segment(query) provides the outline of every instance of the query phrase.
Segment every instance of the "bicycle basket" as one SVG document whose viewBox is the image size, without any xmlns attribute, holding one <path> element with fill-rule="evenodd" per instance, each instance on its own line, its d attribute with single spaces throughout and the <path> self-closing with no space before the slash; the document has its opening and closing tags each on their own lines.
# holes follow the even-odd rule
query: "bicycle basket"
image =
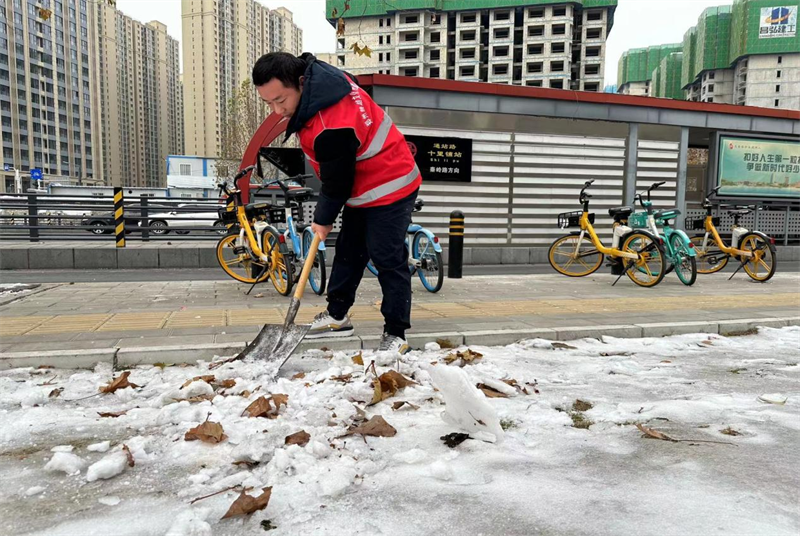
<svg viewBox="0 0 800 536">
<path fill-rule="evenodd" d="M 570 212 L 562 213 L 558 215 L 558 228 L 579 227 L 580 225 L 580 219 L 582 215 L 582 211 L 576 211 Z M 588 216 L 590 223 L 594 224 L 595 219 L 595 214 L 590 212 Z"/>
<path fill-rule="evenodd" d="M 218 210 L 219 218 L 222 223 L 226 225 L 233 224 L 237 222 L 237 214 L 235 210 L 231 211 L 227 210 L 227 208 L 222 208 Z"/>
<path fill-rule="evenodd" d="M 648 216 L 647 212 L 636 212 L 628 216 L 628 226 L 635 228 L 645 228 L 649 225 L 647 220 Z"/>
<path fill-rule="evenodd" d="M 270 224 L 286 223 L 286 211 L 284 207 L 274 207 L 269 210 L 267 214 L 267 218 Z"/>
</svg>

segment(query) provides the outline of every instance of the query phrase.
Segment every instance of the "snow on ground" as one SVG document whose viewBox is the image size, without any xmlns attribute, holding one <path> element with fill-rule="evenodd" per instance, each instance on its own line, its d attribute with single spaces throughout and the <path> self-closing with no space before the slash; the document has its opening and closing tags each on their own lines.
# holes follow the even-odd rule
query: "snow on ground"
<svg viewBox="0 0 800 536">
<path fill-rule="evenodd" d="M 484 356 L 461 368 L 444 360 L 451 350 L 430 349 L 404 356 L 399 371 L 416 382 L 371 407 L 372 376 L 347 353 L 311 352 L 291 359 L 277 382 L 264 382 L 262 363 L 232 363 L 210 371 L 207 362 L 187 367 L 142 366 L 131 370 L 129 381 L 140 386 L 91 397 L 113 377 L 106 365 L 91 371 L 17 369 L 0 373 L 0 533 L 48 535 L 255 535 L 272 526 L 276 535 L 419 534 L 720 534 L 797 535 L 800 527 L 797 492 L 800 481 L 800 326 L 732 338 L 701 334 L 655 339 L 589 339 L 562 344 L 539 340 L 495 348 L 472 347 Z M 233 486 L 252 488 L 251 496 L 272 485 L 268 507 L 251 515 L 221 520 L 241 487 L 189 504 L 193 500 Z M 249 403 L 271 394 L 289 395 L 276 419 L 242 416 Z M 343 436 L 351 425 L 362 422 L 379 414 L 398 432 L 392 437 Z M 184 440 L 187 431 L 207 421 L 221 424 L 227 437 L 218 443 Z M 397 367 L 392 357 L 363 353 L 365 364 L 378 357 L 378 375 Z M 449 449 L 440 438 L 457 431 L 477 436 Z M 510 397 L 492 399 L 469 389 L 480 382 Z M 303 430 L 311 436 L 306 446 L 284 445 L 286 436 Z M 644 438 L 635 423 L 663 433 L 681 442 Z M 188 379 L 214 374 L 209 377 L 180 388 Z M 233 387 L 220 387 L 223 380 L 236 380 Z M 101 418 L 98 412 L 126 414 Z M 131 468 L 123 444 L 136 464 Z M 521 389 L 501 381 L 514 379 Z"/>
<path fill-rule="evenodd" d="M 8 296 L 14 294 L 18 294 L 26 292 L 34 289 L 39 287 L 39 284 L 8 283 L 0 283 L 0 297 Z"/>
</svg>

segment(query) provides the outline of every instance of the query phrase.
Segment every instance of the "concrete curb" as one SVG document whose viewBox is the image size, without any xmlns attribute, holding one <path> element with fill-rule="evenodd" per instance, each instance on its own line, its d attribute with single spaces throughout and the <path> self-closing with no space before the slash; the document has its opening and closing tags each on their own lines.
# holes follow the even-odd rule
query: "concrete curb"
<svg viewBox="0 0 800 536">
<path fill-rule="evenodd" d="M 91 248 L 82 248 L 53 246 L 46 249 L 35 247 L 17 247 L 3 248 L 0 257 L 0 270 L 100 269 L 120 269 L 213 268 L 218 267 L 215 250 L 216 242 L 201 243 L 187 247 L 186 242 L 175 242 L 182 247 L 157 246 L 116 249 L 106 246 Z M 547 247 L 466 246 L 463 255 L 464 265 L 547 265 Z M 800 247 L 778 245 L 777 254 L 780 261 L 791 262 L 800 260 Z M 331 266 L 336 249 L 331 245 L 328 249 L 327 264 Z M 444 265 L 448 264 L 448 250 L 445 246 L 443 253 Z"/>
<path fill-rule="evenodd" d="M 758 327 L 771 327 L 800 326 L 800 316 L 779 318 L 740 319 L 670 323 L 649 323 L 645 324 L 547 328 L 532 328 L 528 330 L 491 330 L 483 331 L 409 334 L 408 340 L 413 348 L 422 348 L 426 343 L 445 340 L 454 346 L 472 345 L 481 346 L 498 346 L 512 344 L 521 340 L 539 338 L 555 341 L 562 341 L 609 336 L 623 338 L 657 337 L 693 333 L 711 333 L 725 335 L 740 335 Z M 247 342 L 232 342 L 183 346 L 172 346 L 94 349 L 36 352 L 0 353 L 0 370 L 22 367 L 49 366 L 63 368 L 91 368 L 99 362 L 107 362 L 118 368 L 127 368 L 143 364 L 163 363 L 168 364 L 193 363 L 199 360 L 210 360 L 217 356 L 228 356 L 236 354 L 246 347 Z M 298 348 L 299 352 L 322 348 L 339 351 L 356 351 L 375 348 L 380 337 L 376 336 L 318 339 L 302 342 Z"/>
</svg>

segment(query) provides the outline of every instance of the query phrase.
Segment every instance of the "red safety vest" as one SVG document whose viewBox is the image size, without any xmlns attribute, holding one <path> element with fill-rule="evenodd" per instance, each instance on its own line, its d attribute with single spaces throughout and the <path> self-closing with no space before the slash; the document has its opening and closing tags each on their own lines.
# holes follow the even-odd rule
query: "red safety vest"
<svg viewBox="0 0 800 536">
<path fill-rule="evenodd" d="M 422 177 L 404 138 L 391 119 L 361 88 L 351 81 L 352 91 L 337 103 L 320 111 L 308 121 L 298 133 L 302 150 L 319 178 L 320 172 L 314 149 L 315 139 L 326 129 L 353 129 L 360 143 L 356 156 L 355 177 L 352 193 L 346 204 L 351 207 L 370 207 L 387 205 L 406 197 L 421 186 Z"/>
</svg>

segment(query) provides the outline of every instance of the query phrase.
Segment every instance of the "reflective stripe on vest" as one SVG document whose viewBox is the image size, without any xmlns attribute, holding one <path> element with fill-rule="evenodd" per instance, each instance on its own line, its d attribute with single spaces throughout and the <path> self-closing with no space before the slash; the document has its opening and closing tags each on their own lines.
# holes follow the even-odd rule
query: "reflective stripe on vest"
<svg viewBox="0 0 800 536">
<path fill-rule="evenodd" d="M 414 168 L 406 175 L 390 181 L 368 191 L 357 197 L 351 198 L 346 202 L 348 206 L 356 207 L 364 205 L 396 192 L 406 187 L 414 182 L 420 176 L 420 171 L 415 163 Z"/>
<path fill-rule="evenodd" d="M 393 123 L 387 112 L 385 113 L 382 121 L 375 133 L 373 138 L 365 152 L 356 158 L 357 161 L 361 161 L 372 157 L 378 154 L 383 147 L 389 135 Z"/>
</svg>

